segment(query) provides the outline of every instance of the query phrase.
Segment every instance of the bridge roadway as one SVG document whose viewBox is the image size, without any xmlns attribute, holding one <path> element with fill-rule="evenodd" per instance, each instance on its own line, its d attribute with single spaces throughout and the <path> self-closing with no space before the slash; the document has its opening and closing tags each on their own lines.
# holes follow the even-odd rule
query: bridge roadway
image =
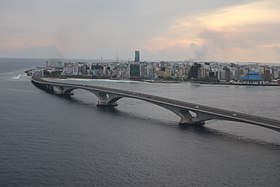
<svg viewBox="0 0 280 187">
<path fill-rule="evenodd" d="M 120 99 L 125 97 L 138 99 L 152 103 L 165 108 L 173 112 L 178 115 L 181 119 L 180 123 L 185 124 L 198 124 L 203 125 L 205 121 L 213 119 L 225 120 L 232 121 L 242 122 L 264 127 L 275 130 L 280 132 L 280 121 L 263 117 L 251 115 L 243 113 L 201 105 L 158 96 L 124 90 L 111 88 L 103 87 L 92 85 L 76 84 L 56 82 L 43 79 L 39 76 L 33 75 L 32 78 L 32 83 L 36 86 L 48 91 L 55 93 L 54 88 L 58 89 L 57 94 L 67 95 L 67 94 L 71 95 L 73 90 L 77 89 L 81 89 L 89 91 L 93 93 L 98 97 L 100 101 L 99 106 L 115 106 L 117 105 L 116 101 Z"/>
</svg>

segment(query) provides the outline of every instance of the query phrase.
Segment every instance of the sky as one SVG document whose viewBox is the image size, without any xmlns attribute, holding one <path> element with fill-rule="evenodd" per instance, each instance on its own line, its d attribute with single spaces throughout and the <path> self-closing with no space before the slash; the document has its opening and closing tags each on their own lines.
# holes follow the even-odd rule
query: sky
<svg viewBox="0 0 280 187">
<path fill-rule="evenodd" d="M 257 62 L 280 63 L 280 0 L 167 0 L 0 0 L 0 57 L 25 58 L 67 58 L 90 59 L 114 59 L 133 60 L 135 49 L 140 51 L 142 61 L 159 60 L 175 61 L 180 60 L 234 62 Z"/>
</svg>

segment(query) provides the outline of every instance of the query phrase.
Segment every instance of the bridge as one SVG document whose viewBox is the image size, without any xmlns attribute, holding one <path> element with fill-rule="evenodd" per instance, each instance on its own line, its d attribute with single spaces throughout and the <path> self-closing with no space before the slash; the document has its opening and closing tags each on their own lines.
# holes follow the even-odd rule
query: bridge
<svg viewBox="0 0 280 187">
<path fill-rule="evenodd" d="M 35 72 L 32 76 L 31 81 L 34 85 L 48 92 L 60 95 L 73 95 L 73 90 L 79 89 L 86 90 L 96 95 L 99 100 L 97 106 L 118 106 L 117 101 L 122 98 L 132 98 L 141 100 L 152 103 L 159 106 L 164 108 L 178 115 L 181 119 L 179 124 L 187 124 L 204 125 L 206 121 L 215 119 L 220 120 L 224 120 L 240 122 L 247 123 L 275 130 L 280 132 L 280 121 L 273 119 L 266 118 L 227 110 L 186 102 L 157 96 L 153 95 L 135 92 L 124 90 L 91 85 L 64 83 L 49 81 L 42 79 L 40 72 Z"/>
</svg>

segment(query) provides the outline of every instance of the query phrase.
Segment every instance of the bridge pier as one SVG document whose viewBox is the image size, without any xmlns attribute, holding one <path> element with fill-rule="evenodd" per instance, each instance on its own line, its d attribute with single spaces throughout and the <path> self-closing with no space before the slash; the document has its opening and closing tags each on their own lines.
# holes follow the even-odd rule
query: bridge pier
<svg viewBox="0 0 280 187">
<path fill-rule="evenodd" d="M 179 125 L 182 126 L 190 126 L 194 125 L 197 126 L 201 126 L 205 125 L 205 121 L 193 122 L 190 123 L 186 122 L 188 123 L 182 122 L 180 120 Z"/>
<path fill-rule="evenodd" d="M 120 96 L 115 94 L 103 92 L 95 90 L 87 90 L 97 96 L 98 100 L 97 106 L 107 107 L 110 106 L 118 106 L 117 100 L 118 100 L 123 97 Z M 59 95 L 74 95 L 73 92 L 73 90 L 76 88 L 70 87 L 56 86 L 54 92 Z"/>
<path fill-rule="evenodd" d="M 69 87 L 57 86 L 53 86 L 53 93 L 55 93 L 57 95 L 63 95 L 67 96 L 74 95 L 73 90 L 73 88 Z"/>
<path fill-rule="evenodd" d="M 189 112 L 181 112 L 184 116 L 179 123 L 181 125 L 204 125 L 205 123 L 205 121 L 216 119 L 225 120 L 225 118 L 224 118 L 209 114 L 197 111 L 186 110 Z"/>
<path fill-rule="evenodd" d="M 198 119 L 198 115 L 194 112 L 188 109 L 182 108 L 180 108 L 176 106 L 167 105 L 162 103 L 155 103 L 154 101 L 154 105 L 155 104 L 164 108 L 165 108 L 174 113 L 181 118 L 179 122 L 179 125 L 203 125 L 205 124 L 205 120 L 201 119 Z"/>
<path fill-rule="evenodd" d="M 113 107 L 118 106 L 118 103 L 117 102 L 113 103 L 108 103 L 104 102 L 100 101 L 102 102 L 98 101 L 98 104 L 97 102 L 96 106 L 101 107 Z"/>
<path fill-rule="evenodd" d="M 183 109 L 177 109 L 174 111 L 173 112 L 179 116 L 180 117 L 181 117 L 179 124 L 193 124 L 193 121 L 192 121 L 194 117 L 190 112 L 189 110 Z"/>
<path fill-rule="evenodd" d="M 186 110 L 186 113 L 185 110 L 182 114 L 185 116 L 181 117 L 180 123 L 179 121 L 179 125 L 204 125 L 205 123 L 205 121 L 204 120 L 200 120 L 196 117 L 191 114 L 189 110 Z"/>
<path fill-rule="evenodd" d="M 89 91 L 91 92 L 97 96 L 99 100 L 97 104 L 98 107 L 113 107 L 118 106 L 117 100 L 118 100 L 123 97 L 120 96 L 115 94 L 114 94 L 103 92 L 93 91 Z"/>
</svg>

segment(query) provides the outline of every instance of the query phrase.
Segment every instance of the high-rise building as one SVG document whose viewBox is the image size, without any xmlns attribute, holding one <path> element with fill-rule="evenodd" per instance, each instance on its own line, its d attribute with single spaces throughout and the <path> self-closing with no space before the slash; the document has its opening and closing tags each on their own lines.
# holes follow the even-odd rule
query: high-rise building
<svg viewBox="0 0 280 187">
<path fill-rule="evenodd" d="M 138 64 L 130 64 L 130 78 L 139 78 L 140 76 L 140 65 Z"/>
<path fill-rule="evenodd" d="M 137 51 L 136 49 L 135 54 L 135 62 L 140 62 L 140 51 Z"/>
<path fill-rule="evenodd" d="M 63 69 L 63 62 L 61 61 L 59 61 L 57 65 L 57 68 L 62 69 Z"/>
<path fill-rule="evenodd" d="M 195 62 L 193 66 L 191 66 L 189 74 L 189 78 L 192 79 L 197 79 L 198 77 L 198 69 L 201 68 L 201 64 L 196 63 Z"/>
</svg>

